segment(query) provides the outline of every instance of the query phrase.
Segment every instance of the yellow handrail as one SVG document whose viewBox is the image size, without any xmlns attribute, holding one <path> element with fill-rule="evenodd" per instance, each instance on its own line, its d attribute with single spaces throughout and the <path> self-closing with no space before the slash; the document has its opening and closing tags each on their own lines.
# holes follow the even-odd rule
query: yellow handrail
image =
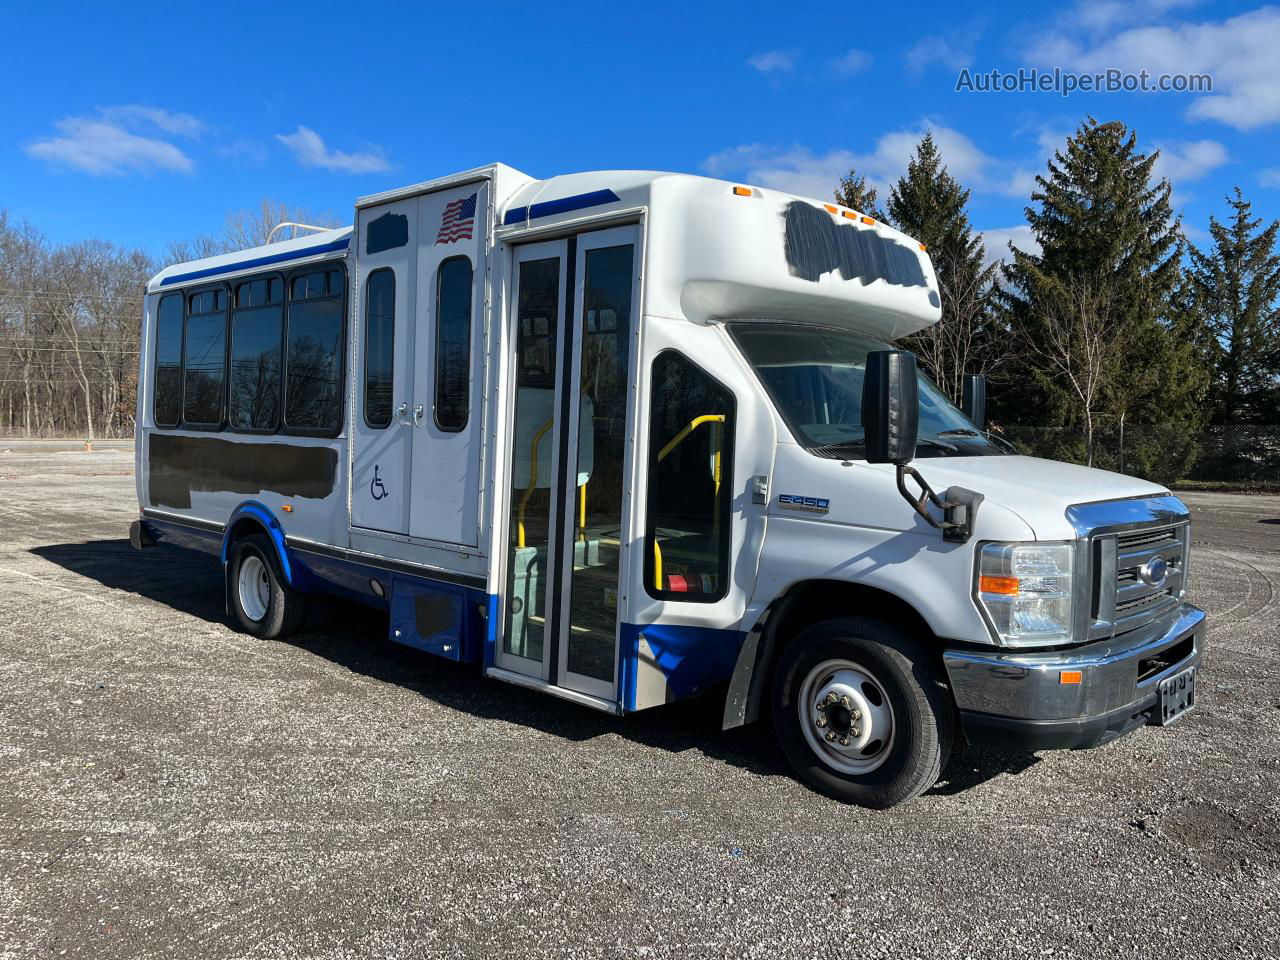
<svg viewBox="0 0 1280 960">
<path fill-rule="evenodd" d="M 703 415 L 695 418 L 658 452 L 657 462 L 661 462 L 699 427 L 706 423 L 717 423 L 723 425 L 726 421 L 726 415 Z M 714 454 L 714 466 L 713 470 L 715 507 L 713 515 L 713 529 L 718 526 L 719 513 L 718 502 L 721 480 L 721 450 L 718 442 Z M 655 527 L 654 542 L 654 559 L 655 589 L 663 591 L 662 556 Z"/>
<path fill-rule="evenodd" d="M 537 485 L 538 457 L 538 448 L 542 439 L 553 424 L 553 419 L 548 419 L 535 433 L 531 442 L 530 481 L 518 506 L 518 548 L 524 548 L 526 544 L 526 537 L 524 519 L 528 503 Z"/>
</svg>

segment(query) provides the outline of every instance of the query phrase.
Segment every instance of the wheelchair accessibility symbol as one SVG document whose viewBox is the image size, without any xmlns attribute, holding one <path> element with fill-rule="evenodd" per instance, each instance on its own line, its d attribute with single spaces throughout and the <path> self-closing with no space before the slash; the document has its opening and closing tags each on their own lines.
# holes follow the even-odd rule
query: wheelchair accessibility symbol
<svg viewBox="0 0 1280 960">
<path fill-rule="evenodd" d="M 373 478 L 370 484 L 370 492 L 371 496 L 376 502 L 387 497 L 388 493 L 379 475 L 379 466 L 375 465 Z"/>
</svg>

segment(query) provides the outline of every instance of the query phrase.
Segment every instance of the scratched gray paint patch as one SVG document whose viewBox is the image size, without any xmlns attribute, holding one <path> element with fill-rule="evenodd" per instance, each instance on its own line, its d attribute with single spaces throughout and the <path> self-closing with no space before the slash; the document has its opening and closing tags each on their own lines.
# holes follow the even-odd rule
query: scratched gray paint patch
<svg viewBox="0 0 1280 960">
<path fill-rule="evenodd" d="M 338 451 L 330 446 L 304 446 L 286 443 L 242 443 L 213 436 L 157 434 L 150 435 L 148 446 L 148 485 L 151 506 L 190 509 L 192 491 L 227 492 L 250 495 L 268 491 L 287 497 L 322 499 L 331 494 L 336 482 Z"/>
<path fill-rule="evenodd" d="M 785 256 L 792 275 L 815 283 L 825 273 L 838 271 L 845 280 L 859 279 L 864 286 L 880 278 L 891 284 L 906 286 L 926 286 L 927 282 L 916 252 L 897 240 L 880 236 L 875 230 L 863 230 L 852 224 L 843 224 L 834 220 L 827 212 L 802 201 L 791 201 L 783 211 Z"/>
<path fill-rule="evenodd" d="M 366 227 L 366 255 L 369 255 L 404 246 L 408 244 L 408 223 L 406 215 L 388 212 L 369 222 Z"/>
</svg>

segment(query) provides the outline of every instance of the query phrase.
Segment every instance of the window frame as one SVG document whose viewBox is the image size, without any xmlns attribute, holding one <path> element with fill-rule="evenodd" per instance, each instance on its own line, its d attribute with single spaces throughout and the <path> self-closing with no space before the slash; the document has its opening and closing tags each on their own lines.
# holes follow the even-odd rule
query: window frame
<svg viewBox="0 0 1280 960">
<path fill-rule="evenodd" d="M 152 342 L 150 408 L 152 423 L 155 429 L 176 430 L 181 428 L 183 409 L 183 393 L 185 382 L 185 349 L 187 296 L 185 290 L 178 289 L 161 293 L 156 301 L 153 338 Z M 171 423 L 161 423 L 156 414 L 156 406 L 159 366 L 160 314 L 162 302 L 176 296 L 180 302 L 178 367 L 177 398 L 177 418 Z"/>
<path fill-rule="evenodd" d="M 439 431 L 454 434 L 465 432 L 470 424 L 472 367 L 473 356 L 472 341 L 474 336 L 475 276 L 475 266 L 468 254 L 455 254 L 440 261 L 435 271 L 434 326 L 433 347 L 434 353 L 432 403 L 433 422 Z M 440 307 L 442 291 L 441 275 L 446 265 L 459 260 L 466 262 L 469 271 L 467 325 L 467 388 L 465 394 L 465 415 L 461 424 L 455 427 L 442 425 L 439 418 L 440 411 L 441 367 L 442 362 L 441 341 L 441 312 Z"/>
<path fill-rule="evenodd" d="M 365 427 L 371 430 L 385 430 L 394 425 L 396 417 L 394 396 L 395 380 L 395 355 L 397 307 L 396 301 L 399 281 L 395 268 L 389 265 L 379 267 L 371 271 L 364 279 L 362 286 L 364 294 L 362 334 L 362 357 L 363 361 L 361 414 Z M 370 328 L 369 291 L 371 281 L 381 273 L 389 273 L 392 279 L 391 352 L 391 389 L 392 393 L 391 406 L 387 423 L 377 425 L 368 419 L 368 408 L 369 332 Z"/>
<path fill-rule="evenodd" d="M 650 361 L 647 373 L 648 393 L 645 415 L 647 419 L 645 462 L 646 487 L 644 505 L 643 554 L 641 573 L 646 595 L 656 601 L 704 604 L 720 603 L 729 594 L 733 570 L 732 537 L 734 462 L 737 451 L 736 439 L 738 397 L 730 387 L 682 351 L 673 347 L 661 349 Z M 724 499 L 719 533 L 718 558 L 721 565 L 718 589 L 714 594 L 703 594 L 657 589 L 653 586 L 651 562 L 656 535 L 653 519 L 653 496 L 658 485 L 656 475 L 658 447 L 656 443 L 653 413 L 657 364 L 670 355 L 696 371 L 728 397 L 725 428 L 726 443 L 722 452 L 722 469 L 721 494 Z"/>
<path fill-rule="evenodd" d="M 284 356 L 287 345 L 287 324 L 288 282 L 284 274 L 278 270 L 236 278 L 230 281 L 229 303 L 227 322 L 227 346 L 228 362 L 226 382 L 226 398 L 224 418 L 227 432 L 250 435 L 273 435 L 281 432 L 284 416 Z M 232 422 L 230 404 L 231 388 L 231 374 L 234 357 L 234 335 L 235 295 L 238 286 L 256 281 L 280 279 L 282 284 L 280 336 L 281 365 L 276 426 L 269 428 L 236 427 Z"/>
<path fill-rule="evenodd" d="M 341 436 L 345 423 L 346 391 L 346 364 L 349 306 L 351 291 L 350 279 L 345 257 L 324 259 L 297 266 L 285 272 L 285 286 L 284 295 L 285 315 L 282 330 L 281 395 L 280 423 L 276 432 L 286 436 L 315 437 L 331 439 Z M 339 414 L 333 430 L 290 426 L 287 421 L 288 379 L 288 350 L 292 300 L 290 296 L 290 288 L 296 276 L 317 272 L 327 272 L 335 268 L 343 275 L 344 292 L 338 299 L 341 305 L 341 327 L 339 341 L 338 371 L 339 375 L 337 389 Z M 334 299 L 328 296 L 321 298 L 308 298 L 316 300 Z"/>
<path fill-rule="evenodd" d="M 232 291 L 229 281 L 218 281 L 185 288 L 180 291 L 184 298 L 181 374 L 181 401 L 179 429 L 206 432 L 217 432 L 225 429 L 227 422 L 227 405 L 229 378 L 230 316 Z M 211 422 L 189 421 L 186 416 L 187 358 L 187 343 L 188 323 L 192 316 L 202 318 L 216 316 L 218 311 L 194 315 L 190 314 L 190 303 L 193 296 L 207 291 L 221 289 L 225 298 L 222 314 L 223 322 L 223 374 L 221 388 L 219 419 Z"/>
</svg>

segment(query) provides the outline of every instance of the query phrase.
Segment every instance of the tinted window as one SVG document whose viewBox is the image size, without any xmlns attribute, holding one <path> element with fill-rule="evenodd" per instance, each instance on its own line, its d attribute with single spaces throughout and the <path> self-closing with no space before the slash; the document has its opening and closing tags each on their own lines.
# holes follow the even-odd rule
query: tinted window
<svg viewBox="0 0 1280 960">
<path fill-rule="evenodd" d="M 468 421 L 470 374 L 470 334 L 472 287 L 472 268 L 469 260 L 464 257 L 456 257 L 442 262 L 438 271 L 436 327 L 436 369 L 435 420 L 440 429 L 455 432 L 463 429 Z"/>
<path fill-rule="evenodd" d="M 280 301 L 281 281 L 272 277 L 239 284 L 234 301 L 238 308 L 232 313 L 231 362 L 228 420 L 234 429 L 273 430 L 278 426 L 281 385 L 281 343 L 283 307 Z"/>
<path fill-rule="evenodd" d="M 186 425 L 215 426 L 221 423 L 226 358 L 225 354 L 226 336 L 225 293 L 220 288 L 190 295 L 184 342 L 183 420 Z"/>
<path fill-rule="evenodd" d="M 155 350 L 153 415 L 157 427 L 175 427 L 179 424 L 181 409 L 181 373 L 183 318 L 183 297 L 179 294 L 172 294 L 161 298 L 157 312 Z"/>
<path fill-rule="evenodd" d="M 343 324 L 343 303 L 340 297 L 342 284 L 340 271 L 318 271 L 296 277 L 291 282 L 291 300 L 288 311 L 285 375 L 285 426 L 293 430 L 321 433 L 337 433 L 341 420 L 341 375 Z"/>
<path fill-rule="evenodd" d="M 395 311 L 395 275 L 391 269 L 381 269 L 372 273 L 366 283 L 365 395 L 364 400 L 365 419 L 372 427 L 386 427 L 392 422 L 393 362 Z"/>
<path fill-rule="evenodd" d="M 649 468 L 645 565 L 646 590 L 654 597 L 692 602 L 712 602 L 726 595 L 729 567 L 729 524 L 733 486 L 731 474 L 734 432 L 734 406 L 732 394 L 692 363 L 675 352 L 662 353 L 654 362 L 651 395 Z"/>
</svg>

